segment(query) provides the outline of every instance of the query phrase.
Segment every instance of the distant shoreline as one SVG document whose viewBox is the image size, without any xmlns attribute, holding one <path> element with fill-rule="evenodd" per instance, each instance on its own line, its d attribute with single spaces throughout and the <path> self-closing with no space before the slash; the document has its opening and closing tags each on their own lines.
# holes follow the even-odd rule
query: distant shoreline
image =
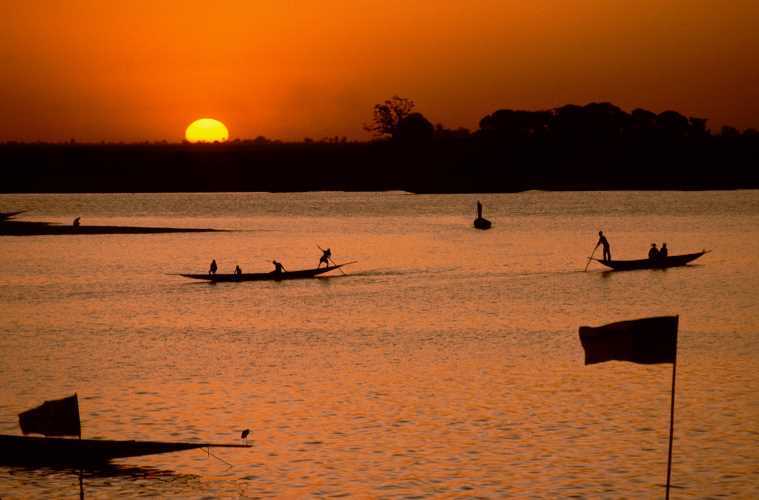
<svg viewBox="0 0 759 500">
<path fill-rule="evenodd" d="M 4 178 L 0 193 L 167 193 L 190 192 L 303 192 L 326 191 L 367 192 L 398 191 L 421 194 L 512 193 L 531 190 L 558 191 L 676 190 L 681 191 L 759 189 L 759 139 L 753 136 L 688 138 L 644 141 L 623 140 L 595 142 L 563 139 L 533 139 L 514 142 L 480 136 L 463 140 L 454 139 L 417 143 L 382 141 L 363 143 L 233 143 L 200 145 L 184 144 L 0 144 L 0 157 Z"/>
</svg>

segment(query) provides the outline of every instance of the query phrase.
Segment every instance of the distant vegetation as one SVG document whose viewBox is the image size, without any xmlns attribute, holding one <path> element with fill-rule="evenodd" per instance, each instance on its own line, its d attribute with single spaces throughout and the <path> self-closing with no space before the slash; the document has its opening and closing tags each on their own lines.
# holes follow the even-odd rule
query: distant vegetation
<svg viewBox="0 0 759 500">
<path fill-rule="evenodd" d="M 724 126 L 717 134 L 709 130 L 706 119 L 685 116 L 673 110 L 657 114 L 640 108 L 627 113 L 611 103 L 572 104 L 545 111 L 498 110 L 482 118 L 476 131 L 434 125 L 418 112 L 412 100 L 396 96 L 374 107 L 372 121 L 363 127 L 376 137 L 370 142 L 354 142 L 338 137 L 287 143 L 262 137 L 219 144 L 178 144 L 156 143 L 132 144 L 0 144 L 0 161 L 3 166 L 2 192 L 270 191 L 345 190 L 403 190 L 415 192 L 507 192 L 531 189 L 560 190 L 632 189 L 710 189 L 759 188 L 759 133 L 753 129 L 742 131 Z"/>
</svg>

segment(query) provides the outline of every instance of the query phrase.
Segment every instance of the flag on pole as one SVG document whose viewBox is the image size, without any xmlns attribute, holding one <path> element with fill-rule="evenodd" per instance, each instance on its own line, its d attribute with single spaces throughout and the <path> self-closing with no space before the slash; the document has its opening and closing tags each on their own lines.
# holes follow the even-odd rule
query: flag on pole
<svg viewBox="0 0 759 500">
<path fill-rule="evenodd" d="M 579 330 L 580 341 L 585 352 L 585 365 L 615 360 L 644 364 L 675 363 L 677 348 L 678 316 L 661 316 L 634 320 L 617 322 L 597 327 L 581 326 Z"/>
<path fill-rule="evenodd" d="M 597 327 L 580 326 L 579 331 L 580 340 L 585 352 L 585 365 L 614 360 L 645 364 L 673 363 L 669 439 L 665 500 L 669 499 L 671 480 L 673 438 L 674 432 L 675 389 L 677 348 L 678 316 L 660 316 L 612 323 Z"/>
<path fill-rule="evenodd" d="M 57 400 L 45 401 L 41 406 L 19 413 L 19 424 L 24 435 L 34 433 L 49 436 L 81 436 L 81 430 L 77 394 L 72 396 Z"/>
</svg>

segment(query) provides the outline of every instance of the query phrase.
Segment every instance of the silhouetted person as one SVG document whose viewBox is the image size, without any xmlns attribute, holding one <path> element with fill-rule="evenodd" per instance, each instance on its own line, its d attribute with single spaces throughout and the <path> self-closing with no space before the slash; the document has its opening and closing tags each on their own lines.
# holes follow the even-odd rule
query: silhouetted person
<svg viewBox="0 0 759 500">
<path fill-rule="evenodd" d="M 273 273 L 280 274 L 284 271 L 285 272 L 286 272 L 286 268 L 280 263 L 273 259 L 272 263 L 275 267 Z"/>
<path fill-rule="evenodd" d="M 244 429 L 241 433 L 241 440 L 243 440 L 244 444 L 247 444 L 247 437 L 248 437 L 250 433 L 250 429 Z"/>
<path fill-rule="evenodd" d="M 212 261 L 209 268 L 208 274 L 211 275 L 215 275 L 217 271 L 218 268 L 215 259 L 212 259 Z"/>
<path fill-rule="evenodd" d="M 668 255 L 668 251 L 666 242 L 664 243 L 662 243 L 662 247 L 661 248 L 659 251 L 659 257 L 662 258 L 666 258 Z"/>
<path fill-rule="evenodd" d="M 608 241 L 604 235 L 602 231 L 599 231 L 599 239 L 593 251 L 600 245 L 604 246 L 603 247 L 603 260 L 611 260 L 611 256 L 610 245 Z"/>
<path fill-rule="evenodd" d="M 319 247 L 321 251 L 322 250 L 323 253 L 320 259 L 318 267 L 319 268 L 323 262 L 328 268 L 330 264 L 331 254 L 332 256 L 330 247 L 325 250 L 326 249 L 321 249 L 321 247 Z"/>
<path fill-rule="evenodd" d="M 235 275 L 238 276 L 242 274 L 242 271 L 238 264 L 236 266 L 234 272 Z"/>
<path fill-rule="evenodd" d="M 77 227 L 76 228 L 80 227 L 80 217 L 76 217 L 73 222 L 73 227 Z"/>
<path fill-rule="evenodd" d="M 658 248 L 657 249 L 656 243 L 652 243 L 648 255 L 649 260 L 655 260 L 659 258 L 660 254 Z"/>
<path fill-rule="evenodd" d="M 483 207 L 480 201 L 478 199 L 477 204 L 477 218 L 480 219 L 482 218 L 482 213 Z"/>
</svg>

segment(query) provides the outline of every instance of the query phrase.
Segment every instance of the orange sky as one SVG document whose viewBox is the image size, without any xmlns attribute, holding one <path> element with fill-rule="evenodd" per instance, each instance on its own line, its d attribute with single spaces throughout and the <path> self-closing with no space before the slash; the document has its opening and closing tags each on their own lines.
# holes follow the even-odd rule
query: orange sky
<svg viewBox="0 0 759 500">
<path fill-rule="evenodd" d="M 707 117 L 713 130 L 724 124 L 759 129 L 759 0 L 469 0 L 465 1 L 195 0 L 0 0 L 0 140 L 97 141 L 181 140 L 186 126 L 197 117 L 213 117 L 226 123 L 233 138 L 267 137 L 291 140 L 329 136 L 368 137 L 361 126 L 371 118 L 372 105 L 396 94 L 416 100 L 418 109 L 434 123 L 475 128 L 480 118 L 498 108 L 541 109 L 571 103 L 610 101 L 629 111 L 640 106 L 657 112 L 672 108 L 690 116 Z"/>
</svg>

